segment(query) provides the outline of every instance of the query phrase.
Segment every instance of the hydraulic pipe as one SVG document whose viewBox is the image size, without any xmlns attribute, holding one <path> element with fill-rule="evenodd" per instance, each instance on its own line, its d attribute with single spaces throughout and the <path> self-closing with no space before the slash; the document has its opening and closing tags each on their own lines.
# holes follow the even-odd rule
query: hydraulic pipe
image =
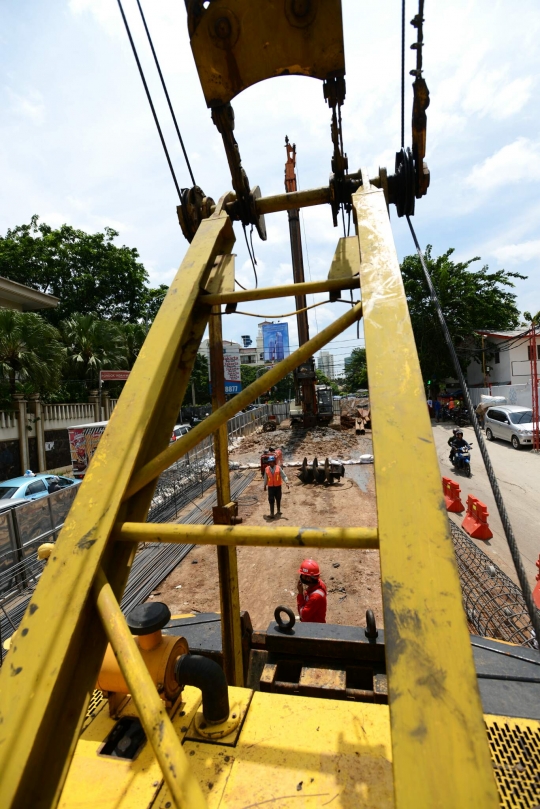
<svg viewBox="0 0 540 809">
<path fill-rule="evenodd" d="M 178 658 L 175 668 L 175 677 L 180 686 L 190 685 L 200 689 L 202 693 L 203 718 L 210 724 L 220 724 L 226 721 L 229 715 L 229 701 L 227 681 L 223 670 L 217 662 L 201 655 L 184 654 Z"/>
<path fill-rule="evenodd" d="M 147 542 L 185 544 L 257 547 L 309 547 L 377 549 L 379 545 L 377 529 L 372 527 L 332 528 L 325 529 L 294 527 L 280 527 L 277 531 L 275 527 L 235 525 L 237 526 L 212 525 L 208 526 L 167 523 L 163 524 L 126 522 L 116 527 L 114 536 L 116 540 L 132 542 Z"/>
<path fill-rule="evenodd" d="M 219 426 L 232 417 L 292 371 L 360 318 L 362 313 L 362 303 L 358 302 L 329 326 L 267 372 L 217 410 L 207 417 L 190 431 L 153 458 L 134 474 L 126 491 L 123 502 L 159 476 L 166 469 L 186 454 L 205 438 L 217 430 Z"/>
<path fill-rule="evenodd" d="M 94 584 L 94 594 L 100 618 L 125 680 L 128 686 L 142 725 L 152 747 L 175 806 L 205 809 L 207 803 L 200 786 L 188 763 L 186 754 L 149 672 L 144 663 L 111 587 L 103 571 L 99 567 Z"/>
</svg>

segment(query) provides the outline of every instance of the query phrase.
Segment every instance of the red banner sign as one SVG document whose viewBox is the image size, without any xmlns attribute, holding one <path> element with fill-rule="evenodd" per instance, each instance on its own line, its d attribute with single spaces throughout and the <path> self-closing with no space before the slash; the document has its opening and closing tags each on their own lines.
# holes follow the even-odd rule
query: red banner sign
<svg viewBox="0 0 540 809">
<path fill-rule="evenodd" d="M 131 372 L 127 370 L 100 370 L 100 381 L 123 381 L 127 380 Z"/>
</svg>

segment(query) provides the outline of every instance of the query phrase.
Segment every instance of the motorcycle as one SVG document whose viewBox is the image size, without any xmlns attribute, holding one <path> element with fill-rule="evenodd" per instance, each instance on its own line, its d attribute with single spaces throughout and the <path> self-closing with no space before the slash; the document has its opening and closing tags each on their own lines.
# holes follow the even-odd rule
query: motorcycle
<svg viewBox="0 0 540 809">
<path fill-rule="evenodd" d="M 471 478 L 472 472 L 470 462 L 470 451 L 472 447 L 472 444 L 466 444 L 468 445 L 455 449 L 452 461 L 454 468 L 458 471 L 464 471 L 467 476 Z"/>
</svg>

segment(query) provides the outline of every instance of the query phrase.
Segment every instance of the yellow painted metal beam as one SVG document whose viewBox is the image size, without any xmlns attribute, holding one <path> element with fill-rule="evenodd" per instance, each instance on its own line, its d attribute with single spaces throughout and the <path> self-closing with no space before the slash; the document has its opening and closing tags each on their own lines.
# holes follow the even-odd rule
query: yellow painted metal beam
<svg viewBox="0 0 540 809">
<path fill-rule="evenodd" d="M 362 305 L 359 303 L 349 309 L 339 318 L 313 338 L 256 380 L 241 392 L 166 449 L 157 455 L 134 475 L 129 485 L 126 496 L 128 498 L 153 481 L 165 470 L 225 422 L 278 382 L 294 369 L 359 319 L 362 313 Z"/>
<path fill-rule="evenodd" d="M 236 549 L 233 545 L 217 546 L 217 553 L 220 594 L 222 645 L 224 656 L 224 667 L 228 684 L 240 687 L 244 685 L 242 642 L 238 572 Z M 213 306 L 209 326 L 211 383 L 212 387 L 212 405 L 214 412 L 226 403 L 224 372 L 222 326 L 220 306 Z M 226 421 L 214 432 L 214 447 L 216 482 L 217 505 L 223 507 L 231 501 L 230 479 L 228 449 L 228 429 Z"/>
<path fill-rule="evenodd" d="M 107 542 L 112 528 L 119 519 L 145 520 L 154 486 L 147 486 L 125 507 L 120 506 L 132 474 L 168 443 L 208 316 L 208 310 L 197 311 L 197 298 L 219 254 L 230 253 L 235 238 L 229 217 L 223 213 L 202 222 L 161 307 L 99 445 L 19 629 L 17 637 L 0 672 L 0 791 L 3 807 L 22 809 L 54 806 L 64 781 L 106 646 L 106 636 L 89 593 L 98 568 L 102 567 L 118 599 L 127 579 L 134 549 Z"/>
<path fill-rule="evenodd" d="M 206 809 L 207 803 L 200 786 L 192 773 L 185 753 L 179 737 L 174 729 L 163 702 L 159 696 L 151 676 L 143 660 L 109 583 L 101 570 L 99 570 L 94 585 L 94 593 L 98 609 L 104 628 L 136 707 L 141 723 L 153 749 L 176 809 Z"/>
<path fill-rule="evenodd" d="M 115 539 L 131 542 L 148 542 L 207 545 L 225 545 L 255 547 L 307 547 L 363 549 L 377 549 L 379 545 L 377 529 L 368 527 L 320 529 L 316 528 L 251 526 L 239 525 L 234 526 L 138 523 L 130 522 L 117 526 L 114 535 Z"/>
<path fill-rule="evenodd" d="M 214 305 L 271 299 L 272 298 L 292 297 L 296 296 L 359 288 L 359 278 L 345 278 L 285 285 L 246 290 L 238 290 L 233 292 L 218 294 L 201 294 L 199 302 L 209 305 Z"/>
<path fill-rule="evenodd" d="M 360 276 L 365 317 L 364 324 L 371 407 L 389 697 L 391 717 L 395 799 L 397 809 L 472 809 L 498 807 L 498 803 L 456 563 L 440 483 L 440 474 L 413 333 L 383 192 L 364 186 L 353 198 L 361 258 Z M 411 458 L 420 474 L 411 476 Z"/>
</svg>

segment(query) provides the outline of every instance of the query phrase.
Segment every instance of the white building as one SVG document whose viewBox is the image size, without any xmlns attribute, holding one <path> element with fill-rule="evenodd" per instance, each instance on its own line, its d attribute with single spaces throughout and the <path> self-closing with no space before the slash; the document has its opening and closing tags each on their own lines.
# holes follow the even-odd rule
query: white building
<svg viewBox="0 0 540 809">
<path fill-rule="evenodd" d="M 256 343 L 257 349 L 257 364 L 264 365 L 264 351 L 263 336 L 262 327 L 265 325 L 271 325 L 275 321 L 263 321 L 258 324 L 258 330 Z"/>
<path fill-rule="evenodd" d="M 502 385 L 520 385 L 527 384 L 531 376 L 529 349 L 529 336 L 522 337 L 524 329 L 508 331 L 480 331 L 476 333 L 484 338 L 484 348 L 493 350 L 493 354 L 486 354 L 486 379 L 485 381 L 482 363 L 482 354 L 477 354 L 479 361 L 472 360 L 467 369 L 467 379 L 469 387 L 486 387 L 485 382 L 489 385 L 497 386 Z M 540 331 L 537 335 L 537 366 L 540 374 Z"/>
<path fill-rule="evenodd" d="M 326 376 L 331 380 L 334 380 L 335 376 L 334 355 L 327 351 L 321 351 L 317 359 L 317 368 Z"/>
</svg>

